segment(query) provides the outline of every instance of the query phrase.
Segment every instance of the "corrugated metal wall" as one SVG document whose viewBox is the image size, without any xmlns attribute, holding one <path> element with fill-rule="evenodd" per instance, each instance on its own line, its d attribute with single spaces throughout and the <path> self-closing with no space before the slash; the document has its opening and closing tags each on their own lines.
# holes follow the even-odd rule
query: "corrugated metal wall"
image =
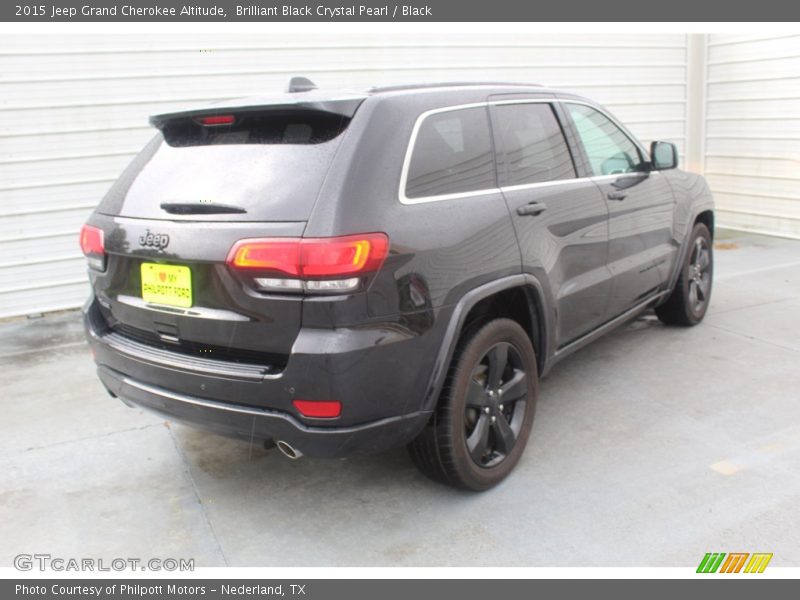
<svg viewBox="0 0 800 600">
<path fill-rule="evenodd" d="M 708 40 L 707 63 L 705 173 L 717 201 L 719 223 L 736 228 L 795 237 L 800 237 L 800 36 L 747 36 L 711 35 Z"/>
<path fill-rule="evenodd" d="M 481 79 L 533 81 L 575 90 L 602 101 L 644 141 L 656 138 L 676 141 L 683 152 L 686 130 L 686 35 L 473 35 L 379 35 L 316 36 L 299 40 L 296 35 L 249 35 L 5 36 L 0 41 L 0 317 L 80 306 L 87 294 L 84 262 L 77 247 L 78 228 L 128 161 L 152 134 L 146 116 L 195 102 L 283 89 L 291 75 L 304 74 L 324 86 L 361 88 L 390 82 Z"/>
</svg>

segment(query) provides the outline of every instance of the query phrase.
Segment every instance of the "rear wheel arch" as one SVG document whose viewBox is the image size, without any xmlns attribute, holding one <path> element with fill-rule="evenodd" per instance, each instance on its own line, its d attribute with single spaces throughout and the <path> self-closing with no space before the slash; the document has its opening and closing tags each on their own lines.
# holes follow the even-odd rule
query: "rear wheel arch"
<svg viewBox="0 0 800 600">
<path fill-rule="evenodd" d="M 529 336 L 537 357 L 537 365 L 540 372 L 543 366 L 543 355 L 542 350 L 544 343 L 542 336 L 544 329 L 542 307 L 536 288 L 528 284 L 516 286 L 496 292 L 476 302 L 469 310 L 465 317 L 457 339 L 461 340 L 471 335 L 489 321 L 499 318 L 507 318 L 519 323 Z"/>
<path fill-rule="evenodd" d="M 519 323 L 530 337 L 536 356 L 537 368 L 541 375 L 546 365 L 548 333 L 544 289 L 534 276 L 527 274 L 519 274 L 490 282 L 472 290 L 463 296 L 456 305 L 444 337 L 423 405 L 423 410 L 434 410 L 450 365 L 459 343 L 490 320 L 500 318 L 509 318 Z"/>
</svg>

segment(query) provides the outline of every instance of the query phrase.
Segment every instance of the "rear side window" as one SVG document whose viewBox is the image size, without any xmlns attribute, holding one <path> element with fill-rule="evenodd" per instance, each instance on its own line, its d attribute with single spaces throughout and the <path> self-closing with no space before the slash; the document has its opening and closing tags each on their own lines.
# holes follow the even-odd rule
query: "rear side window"
<svg viewBox="0 0 800 600">
<path fill-rule="evenodd" d="M 500 179 L 501 186 L 512 186 L 575 178 L 576 174 L 573 162 L 561 128 L 550 104 L 542 103 L 518 104 L 498 105 L 496 111 L 499 131 L 503 146 L 506 168 Z"/>
<path fill-rule="evenodd" d="M 408 167 L 405 192 L 406 197 L 412 199 L 485 190 L 496 187 L 493 155 L 486 107 L 480 106 L 431 114 L 424 118 L 418 130 Z"/>
</svg>

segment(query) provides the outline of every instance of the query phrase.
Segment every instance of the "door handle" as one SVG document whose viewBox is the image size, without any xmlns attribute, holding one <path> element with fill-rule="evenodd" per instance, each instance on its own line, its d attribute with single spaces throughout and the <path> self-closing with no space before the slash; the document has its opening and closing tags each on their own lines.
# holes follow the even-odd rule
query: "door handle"
<svg viewBox="0 0 800 600">
<path fill-rule="evenodd" d="M 541 214 L 547 207 L 545 203 L 539 202 L 531 202 L 525 205 L 517 207 L 517 214 L 521 216 L 535 216 Z"/>
<path fill-rule="evenodd" d="M 610 200 L 620 201 L 625 199 L 627 195 L 625 192 L 621 191 L 616 191 L 612 192 L 609 192 L 606 197 Z"/>
</svg>

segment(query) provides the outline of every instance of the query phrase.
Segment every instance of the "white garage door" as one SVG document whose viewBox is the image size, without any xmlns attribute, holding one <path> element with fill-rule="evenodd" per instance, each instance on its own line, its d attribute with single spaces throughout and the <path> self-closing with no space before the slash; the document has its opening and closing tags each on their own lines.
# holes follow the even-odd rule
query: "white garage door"
<svg viewBox="0 0 800 600">
<path fill-rule="evenodd" d="M 655 138 L 671 140 L 684 149 L 686 105 L 686 35 L 447 35 L 381 35 L 316 36 L 299 42 L 296 35 L 231 35 L 5 36 L 0 41 L 0 318 L 79 306 L 88 295 L 84 263 L 77 245 L 77 230 L 113 180 L 153 132 L 147 127 L 147 115 L 200 101 L 281 90 L 292 75 L 306 75 L 322 86 L 364 88 L 372 85 L 425 80 L 498 80 L 537 82 L 579 91 L 604 103 L 645 141 Z"/>
<path fill-rule="evenodd" d="M 800 35 L 771 37 L 711 35 L 708 42 L 708 63 L 705 159 L 705 173 L 716 198 L 719 223 L 736 228 L 795 237 L 800 237 Z"/>
</svg>

